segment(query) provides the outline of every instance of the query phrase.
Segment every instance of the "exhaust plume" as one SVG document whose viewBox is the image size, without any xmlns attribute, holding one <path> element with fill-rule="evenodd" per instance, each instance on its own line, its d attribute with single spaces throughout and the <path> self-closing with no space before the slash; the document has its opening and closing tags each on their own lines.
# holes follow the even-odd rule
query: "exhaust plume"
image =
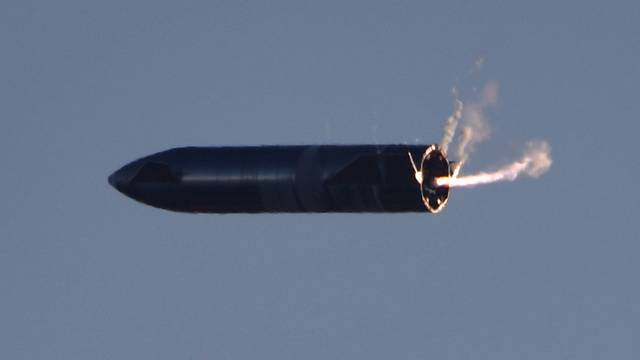
<svg viewBox="0 0 640 360">
<path fill-rule="evenodd" d="M 498 83 L 489 83 L 483 89 L 479 100 L 471 103 L 464 107 L 455 88 L 453 92 L 455 99 L 454 111 L 445 124 L 441 149 L 446 156 L 447 150 L 455 136 L 456 127 L 461 123 L 461 131 L 457 138 L 457 162 L 451 163 L 450 176 L 442 176 L 434 179 L 434 186 L 461 187 L 469 187 L 503 181 L 513 181 L 522 174 L 532 177 L 537 177 L 548 171 L 552 164 L 550 145 L 544 141 L 534 141 L 527 143 L 525 152 L 521 158 L 493 172 L 481 172 L 469 175 L 460 175 L 461 170 L 467 162 L 476 145 L 488 139 L 490 134 L 486 113 L 488 108 L 496 105 L 498 97 Z M 420 173 L 414 164 L 414 169 L 417 177 Z"/>
<path fill-rule="evenodd" d="M 548 171 L 552 164 L 550 145 L 544 141 L 536 141 L 527 143 L 527 149 L 524 154 L 520 159 L 493 172 L 481 172 L 476 174 L 463 176 L 441 177 L 436 178 L 436 186 L 461 187 L 469 187 L 503 181 L 513 181 L 521 174 L 525 174 L 531 177 L 538 177 Z"/>
</svg>

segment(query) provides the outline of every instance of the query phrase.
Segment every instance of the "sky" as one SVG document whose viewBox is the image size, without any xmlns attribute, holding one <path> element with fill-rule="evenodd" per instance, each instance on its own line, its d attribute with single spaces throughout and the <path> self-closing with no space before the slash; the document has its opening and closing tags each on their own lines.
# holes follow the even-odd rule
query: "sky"
<svg viewBox="0 0 640 360">
<path fill-rule="evenodd" d="M 640 5 L 631 1 L 430 2 L 420 1 L 7 1 L 0 5 L 0 292 L 0 358 L 7 359 L 465 359 L 636 359 L 640 357 L 640 261 L 638 162 L 640 55 Z M 270 144 L 435 143 L 442 138 L 442 126 L 453 108 L 452 87 L 457 88 L 463 101 L 474 101 L 485 84 L 497 84 L 500 95 L 488 114 L 492 137 L 476 149 L 464 171 L 491 169 L 516 158 L 530 139 L 546 140 L 552 147 L 553 166 L 543 177 L 452 191 L 448 206 L 441 214 L 348 214 L 192 215 L 162 211 L 129 200 L 107 185 L 107 175 L 131 160 L 172 147 Z"/>
</svg>

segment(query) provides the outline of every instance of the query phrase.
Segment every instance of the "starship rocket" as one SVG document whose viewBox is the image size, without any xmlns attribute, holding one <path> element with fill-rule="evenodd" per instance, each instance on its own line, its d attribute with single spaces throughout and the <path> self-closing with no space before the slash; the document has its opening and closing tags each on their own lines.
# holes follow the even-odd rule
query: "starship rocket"
<svg viewBox="0 0 640 360">
<path fill-rule="evenodd" d="M 170 149 L 135 160 L 116 171 L 108 179 L 109 183 L 122 194 L 147 205 L 172 211 L 192 213 L 373 213 L 424 212 L 437 213 L 445 207 L 449 194 L 449 186 L 436 186 L 435 178 L 451 176 L 453 168 L 438 145 L 306 145 L 284 146 L 210 147 L 186 147 Z"/>
</svg>

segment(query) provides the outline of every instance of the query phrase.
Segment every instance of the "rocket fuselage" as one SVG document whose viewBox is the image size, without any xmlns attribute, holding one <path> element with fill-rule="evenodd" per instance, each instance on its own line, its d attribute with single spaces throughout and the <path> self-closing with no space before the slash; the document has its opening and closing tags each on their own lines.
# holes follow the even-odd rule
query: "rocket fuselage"
<svg viewBox="0 0 640 360">
<path fill-rule="evenodd" d="M 450 175 L 450 164 L 436 146 L 429 156 L 424 156 L 427 145 L 306 145 L 300 146 L 202 147 L 187 147 L 171 149 L 142 158 L 124 166 L 109 177 L 109 183 L 124 194 L 145 204 L 173 211 L 200 213 L 349 212 L 436 212 L 446 203 L 449 188 L 433 188 L 434 177 Z M 415 159 L 423 159 L 417 166 L 422 168 L 422 182 L 417 181 L 408 153 Z"/>
</svg>

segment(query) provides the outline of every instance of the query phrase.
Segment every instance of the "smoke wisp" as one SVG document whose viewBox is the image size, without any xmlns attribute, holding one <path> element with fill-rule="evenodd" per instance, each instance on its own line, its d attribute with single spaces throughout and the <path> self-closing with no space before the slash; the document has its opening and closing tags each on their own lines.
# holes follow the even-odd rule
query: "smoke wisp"
<svg viewBox="0 0 640 360">
<path fill-rule="evenodd" d="M 454 137 L 456 129 L 461 118 L 462 118 L 463 106 L 462 101 L 458 98 L 458 94 L 455 88 L 452 91 L 454 98 L 454 108 L 452 113 L 447 119 L 445 124 L 443 138 L 440 144 L 442 150 L 446 155 L 448 148 L 449 144 L 451 143 Z"/>
<path fill-rule="evenodd" d="M 478 102 L 472 103 L 465 109 L 462 119 L 463 124 L 457 150 L 458 163 L 456 171 L 459 172 L 467 161 L 470 155 L 474 151 L 476 145 L 488 139 L 491 133 L 488 125 L 486 113 L 488 108 L 493 107 L 497 103 L 498 87 L 496 83 L 490 83 L 484 87 L 481 98 Z"/>
</svg>

